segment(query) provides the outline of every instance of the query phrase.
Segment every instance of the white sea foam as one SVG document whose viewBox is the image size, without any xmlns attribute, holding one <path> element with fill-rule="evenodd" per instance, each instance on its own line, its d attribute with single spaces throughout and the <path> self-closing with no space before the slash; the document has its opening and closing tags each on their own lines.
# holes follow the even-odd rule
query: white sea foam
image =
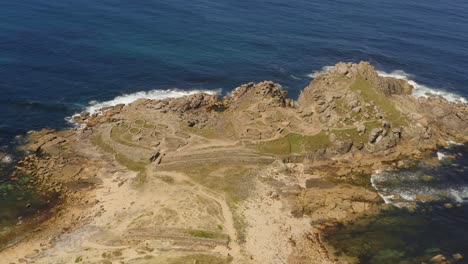
<svg viewBox="0 0 468 264">
<path fill-rule="evenodd" d="M 450 148 L 450 146 L 462 146 L 465 144 L 457 142 L 450 140 L 448 141 L 447 142 Z"/>
<path fill-rule="evenodd" d="M 294 75 L 290 75 L 290 77 L 296 80 L 302 80 L 302 79 Z"/>
<path fill-rule="evenodd" d="M 13 158 L 11 156 L 5 155 L 7 156 L 4 156 L 1 160 L 2 163 L 8 164 L 13 162 Z"/>
<path fill-rule="evenodd" d="M 89 104 L 83 111 L 89 112 L 90 114 L 99 113 L 101 108 L 113 106 L 120 104 L 129 104 L 139 99 L 151 99 L 155 100 L 160 99 L 176 98 L 194 94 L 198 93 L 217 94 L 221 94 L 221 89 L 215 90 L 190 90 L 170 89 L 165 90 L 158 90 L 142 91 L 134 93 L 129 94 L 125 94 L 118 96 L 111 100 L 107 101 L 100 102 L 96 101 L 90 101 Z M 74 124 L 73 117 L 66 118 L 66 120 Z M 75 114 L 75 116 L 79 114 Z"/>
<path fill-rule="evenodd" d="M 372 175 L 370 180 L 373 187 L 386 203 L 400 208 L 405 207 L 412 207 L 417 202 L 423 203 L 432 200 L 430 199 L 452 200 L 458 203 L 463 203 L 467 202 L 468 196 L 468 187 L 455 184 L 438 184 L 424 183 L 423 178 L 425 174 L 409 173 L 401 174 L 396 171 L 386 170 L 388 171 L 378 170 Z"/>
<path fill-rule="evenodd" d="M 378 74 L 383 77 L 392 77 L 398 79 L 402 79 L 408 81 L 408 83 L 414 87 L 413 91 L 413 95 L 417 97 L 427 97 L 429 93 L 431 95 L 441 96 L 449 101 L 456 102 L 468 103 L 467 99 L 459 95 L 452 93 L 448 92 L 441 88 L 436 88 L 430 87 L 426 85 L 420 84 L 410 78 L 414 77 L 410 74 L 409 74 L 402 70 L 396 70 L 389 73 L 382 71 L 377 71 Z M 327 71 L 333 68 L 335 66 L 323 66 L 321 71 L 312 73 L 307 75 L 308 77 L 312 78 L 312 79 L 316 77 L 318 73 L 322 72 Z"/>
<path fill-rule="evenodd" d="M 446 156 L 444 153 L 438 152 L 437 153 L 438 160 L 442 160 L 447 157 Z"/>
<path fill-rule="evenodd" d="M 377 170 L 373 175 L 372 173 L 370 180 L 372 187 L 376 190 L 379 195 L 384 201 L 386 204 L 390 204 L 392 200 L 394 197 L 394 195 L 390 194 L 384 194 L 382 190 L 377 186 L 376 182 L 378 182 L 382 176 L 382 170 Z"/>
<path fill-rule="evenodd" d="M 401 70 L 396 70 L 389 73 L 381 71 L 378 71 L 378 74 L 383 77 L 391 77 L 408 81 L 408 83 L 414 87 L 413 95 L 417 97 L 427 97 L 429 93 L 431 95 L 441 96 L 449 101 L 467 103 L 467 99 L 459 95 L 452 93 L 448 92 L 441 88 L 435 88 L 431 87 L 418 83 L 411 79 L 412 75 L 405 72 Z"/>
<path fill-rule="evenodd" d="M 313 79 L 314 78 L 318 75 L 316 74 L 323 72 L 328 71 L 333 68 L 335 67 L 333 66 L 325 66 L 319 71 L 317 71 L 307 75 L 309 77 Z"/>
<path fill-rule="evenodd" d="M 139 99 L 151 99 L 155 100 L 159 99 L 176 98 L 194 94 L 198 93 L 219 94 L 221 90 L 190 90 L 188 91 L 176 89 L 169 89 L 167 90 L 158 90 L 142 91 L 134 93 L 129 94 L 125 94 L 118 96 L 113 99 L 109 101 L 100 102 L 96 101 L 91 101 L 85 111 L 89 112 L 92 114 L 99 111 L 99 109 L 105 107 L 114 106 L 118 104 L 129 104 Z"/>
<path fill-rule="evenodd" d="M 465 188 L 457 189 L 450 189 L 448 192 L 451 197 L 457 202 L 460 203 L 464 203 L 468 197 L 468 189 L 466 186 Z"/>
</svg>

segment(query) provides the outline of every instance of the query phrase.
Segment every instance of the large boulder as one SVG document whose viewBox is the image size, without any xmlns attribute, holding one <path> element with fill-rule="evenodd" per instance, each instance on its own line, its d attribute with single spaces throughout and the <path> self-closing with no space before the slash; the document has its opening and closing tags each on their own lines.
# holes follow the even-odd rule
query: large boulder
<svg viewBox="0 0 468 264">
<path fill-rule="evenodd" d="M 237 88 L 233 91 L 232 95 L 224 98 L 224 104 L 230 107 L 237 107 L 245 103 L 255 103 L 259 102 L 264 101 L 271 105 L 283 107 L 294 107 L 294 101 L 287 98 L 287 91 L 282 90 L 280 85 L 271 81 L 262 81 L 264 82 L 254 83 L 252 82 L 241 86 Z"/>
<path fill-rule="evenodd" d="M 172 99 L 168 101 L 168 107 L 171 111 L 182 113 L 186 112 L 190 110 L 197 109 L 204 107 L 212 107 L 218 103 L 218 95 L 212 95 L 204 93 L 198 93 L 191 95 Z"/>
</svg>

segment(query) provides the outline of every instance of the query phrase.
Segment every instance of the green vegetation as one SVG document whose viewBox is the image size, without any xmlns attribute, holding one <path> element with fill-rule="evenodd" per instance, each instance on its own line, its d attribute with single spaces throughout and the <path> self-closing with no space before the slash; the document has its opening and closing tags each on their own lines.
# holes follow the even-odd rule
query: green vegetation
<svg viewBox="0 0 468 264">
<path fill-rule="evenodd" d="M 145 121 L 143 120 L 136 120 L 135 123 L 135 125 L 140 126 L 140 127 L 144 125 L 145 123 Z"/>
<path fill-rule="evenodd" d="M 118 153 L 109 145 L 104 142 L 102 138 L 102 134 L 99 134 L 91 138 L 91 142 L 95 145 L 99 147 L 106 152 L 113 155 L 118 163 L 126 167 L 130 170 L 138 172 L 144 172 L 146 164 L 148 163 L 134 161 L 130 159 L 126 156 L 120 153 Z"/>
<path fill-rule="evenodd" d="M 177 258 L 167 260 L 167 264 L 195 264 L 193 263 L 202 264 L 228 264 L 232 262 L 233 258 L 231 257 L 224 257 L 212 255 L 204 254 L 191 254 L 193 255 L 188 255 Z"/>
<path fill-rule="evenodd" d="M 205 126 L 201 128 L 195 127 L 186 127 L 185 131 L 189 133 L 198 135 L 205 138 L 209 139 L 228 138 L 234 136 L 234 127 L 231 121 L 229 120 L 224 120 L 218 119 L 217 121 L 218 125 L 216 126 Z"/>
<path fill-rule="evenodd" d="M 392 101 L 386 96 L 381 92 L 373 88 L 369 82 L 362 77 L 358 76 L 355 81 L 351 86 L 350 89 L 354 91 L 360 90 L 362 98 L 368 102 L 373 101 L 388 117 L 388 121 L 392 122 L 395 126 L 402 126 L 407 124 L 406 120 L 396 108 Z"/>
<path fill-rule="evenodd" d="M 136 148 L 151 149 L 142 145 L 131 143 L 133 142 L 132 138 L 132 134 L 128 133 L 128 127 L 127 127 L 120 125 L 119 126 L 115 126 L 111 129 L 110 134 L 110 138 L 114 141 L 123 145 Z M 137 127 L 136 130 L 140 131 Z M 137 133 L 132 133 L 135 134 Z"/>
<path fill-rule="evenodd" d="M 307 153 L 312 153 L 319 149 L 328 147 L 330 144 L 328 137 L 325 132 L 321 132 L 315 135 L 304 135 L 295 133 L 291 133 L 284 137 L 283 138 L 267 142 L 258 143 L 257 148 L 260 152 L 273 154 L 278 155 L 285 155 Z"/>
<path fill-rule="evenodd" d="M 260 143 L 256 145 L 256 149 L 261 152 L 277 155 L 285 155 L 296 154 L 313 153 L 318 150 L 331 146 L 331 143 L 329 139 L 329 134 L 334 133 L 338 141 L 341 140 L 349 139 L 356 143 L 359 142 L 366 142 L 368 138 L 368 134 L 372 129 L 380 126 L 380 124 L 376 121 L 365 122 L 366 132 L 360 136 L 356 128 L 342 129 L 334 129 L 327 133 L 323 131 L 314 135 L 306 135 L 295 133 L 290 133 L 279 139 Z"/>
<path fill-rule="evenodd" d="M 356 128 L 344 129 L 334 129 L 330 132 L 336 135 L 338 140 L 350 139 L 354 142 L 366 142 L 368 139 L 368 135 L 369 133 L 372 129 L 380 127 L 380 124 L 376 121 L 368 121 L 370 122 L 365 122 L 364 124 L 366 128 L 366 133 L 359 135 L 359 134 Z"/>
<path fill-rule="evenodd" d="M 133 128 L 130 129 L 130 133 L 135 134 L 137 134 L 141 132 L 142 131 L 138 128 L 133 127 Z"/>
<path fill-rule="evenodd" d="M 204 238 L 215 239 L 228 239 L 228 237 L 227 235 L 222 233 L 214 232 L 203 230 L 186 230 L 186 233 L 194 237 Z"/>
<path fill-rule="evenodd" d="M 239 212 L 234 210 L 232 213 L 233 217 L 233 225 L 237 232 L 238 243 L 240 243 L 241 244 L 246 242 L 247 222 L 244 215 Z M 237 206 L 235 205 L 229 205 L 233 208 L 237 208 Z"/>
<path fill-rule="evenodd" d="M 147 122 L 143 125 L 144 128 L 149 129 L 154 129 L 156 126 L 154 124 Z"/>
</svg>

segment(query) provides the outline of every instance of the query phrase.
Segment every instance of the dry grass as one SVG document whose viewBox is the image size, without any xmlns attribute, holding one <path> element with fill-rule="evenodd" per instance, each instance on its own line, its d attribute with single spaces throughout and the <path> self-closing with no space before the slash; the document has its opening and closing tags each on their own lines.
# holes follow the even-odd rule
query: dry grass
<svg viewBox="0 0 468 264">
<path fill-rule="evenodd" d="M 238 234 L 238 239 L 240 243 L 245 242 L 247 224 L 245 218 L 236 210 L 240 204 L 247 199 L 252 190 L 253 178 L 254 177 L 250 171 L 254 169 L 254 165 L 238 162 L 234 163 L 206 163 L 186 164 L 170 170 L 180 172 L 185 174 L 198 183 L 219 193 L 225 193 L 227 203 L 232 210 L 234 225 Z"/>
<path fill-rule="evenodd" d="M 217 239 L 228 240 L 229 238 L 229 236 L 225 234 L 217 232 L 215 232 L 204 230 L 195 230 L 189 229 L 191 230 L 185 230 L 185 232 L 191 236 L 195 237 L 213 239 Z"/>
<path fill-rule="evenodd" d="M 139 148 L 152 150 L 151 149 L 147 147 L 142 144 L 132 143 L 134 142 L 132 139 L 132 134 L 129 133 L 128 126 L 126 129 L 125 126 L 119 125 L 120 126 L 115 126 L 111 129 L 110 134 L 110 138 L 114 141 L 120 144 L 135 148 Z"/>
<path fill-rule="evenodd" d="M 195 264 L 193 263 L 200 264 L 228 264 L 232 262 L 233 258 L 231 257 L 224 257 L 212 255 L 204 254 L 191 254 L 193 255 L 188 255 L 176 258 L 170 259 L 167 262 L 167 264 Z"/>
<path fill-rule="evenodd" d="M 130 170 L 138 172 L 144 172 L 147 163 L 134 161 L 128 158 L 124 155 L 115 151 L 110 145 L 104 142 L 102 138 L 102 134 L 99 134 L 91 138 L 91 142 L 106 152 L 113 155 L 117 162 Z"/>
</svg>

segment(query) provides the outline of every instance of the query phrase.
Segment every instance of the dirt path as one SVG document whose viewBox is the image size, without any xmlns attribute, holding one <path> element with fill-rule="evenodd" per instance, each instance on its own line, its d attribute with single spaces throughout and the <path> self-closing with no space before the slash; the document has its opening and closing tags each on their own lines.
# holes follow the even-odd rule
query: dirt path
<svg viewBox="0 0 468 264">
<path fill-rule="evenodd" d="M 221 194 L 217 194 L 205 187 L 193 181 L 188 177 L 182 173 L 170 172 L 165 172 L 165 174 L 172 176 L 177 181 L 184 181 L 188 182 L 194 186 L 195 193 L 216 202 L 220 207 L 222 213 L 222 217 L 224 221 L 224 226 L 223 230 L 230 238 L 227 246 L 218 246 L 212 251 L 224 255 L 229 255 L 233 257 L 236 263 L 244 263 L 242 262 L 238 262 L 245 258 L 241 252 L 241 247 L 238 242 L 238 237 L 237 232 L 234 226 L 233 216 L 230 208 Z"/>
</svg>

